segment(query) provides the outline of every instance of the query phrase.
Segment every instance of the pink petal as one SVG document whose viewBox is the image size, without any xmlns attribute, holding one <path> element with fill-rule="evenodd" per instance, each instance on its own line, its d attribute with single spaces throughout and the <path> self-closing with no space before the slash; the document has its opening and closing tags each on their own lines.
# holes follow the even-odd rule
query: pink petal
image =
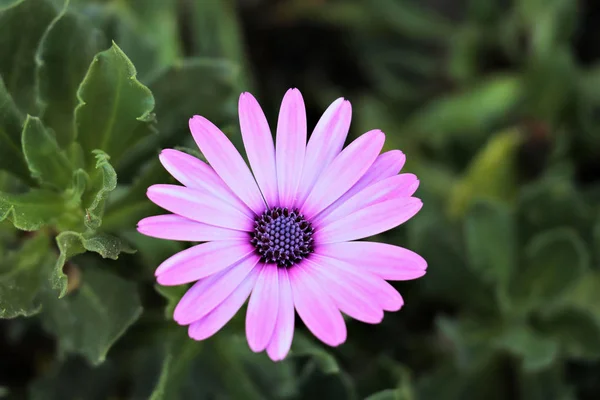
<svg viewBox="0 0 600 400">
<path fill-rule="evenodd" d="M 196 189 L 213 194 L 216 197 L 234 206 L 251 217 L 252 212 L 231 190 L 209 165 L 198 159 L 190 155 L 183 152 L 171 149 L 164 149 L 159 156 L 159 158 L 162 164 L 169 173 L 182 184 L 189 188 Z"/>
<path fill-rule="evenodd" d="M 371 205 L 323 227 L 315 232 L 314 237 L 315 242 L 321 244 L 348 241 L 364 238 L 389 230 L 401 224 L 409 219 L 417 213 L 423 205 L 420 199 L 412 197 L 407 198 L 403 197 L 385 201 Z"/>
<path fill-rule="evenodd" d="M 243 231 L 224 228 L 195 221 L 173 214 L 167 214 L 148 217 L 143 219 L 138 222 L 137 230 L 141 233 L 145 235 L 157 238 L 172 240 L 194 241 L 199 242 L 221 240 L 241 240 L 249 237 L 248 233 Z"/>
<path fill-rule="evenodd" d="M 341 196 L 359 180 L 373 163 L 380 151 L 385 141 L 385 136 L 381 131 L 375 130 L 366 133 L 359 137 L 343 150 L 322 173 L 315 184 L 301 209 L 306 218 L 311 218 L 319 212 L 331 204 Z"/>
<path fill-rule="evenodd" d="M 324 256 L 354 264 L 367 271 L 387 280 L 409 280 L 418 278 L 426 274 L 427 262 L 419 255 L 409 250 L 404 248 L 383 243 L 369 242 L 341 242 L 321 245 L 315 249 L 315 253 Z"/>
<path fill-rule="evenodd" d="M 267 348 L 267 355 L 274 361 L 279 361 L 284 359 L 288 353 L 291 347 L 294 332 L 295 314 L 294 305 L 291 286 L 287 269 L 285 268 L 278 268 L 279 296 L 279 309 L 277 315 L 277 319 L 274 331 L 271 339 Z"/>
<path fill-rule="evenodd" d="M 277 178 L 275 156 L 275 149 L 270 129 L 265 116 L 258 102 L 251 94 L 246 92 L 241 94 L 239 101 L 239 115 L 241 132 L 244 144 L 253 173 L 269 207 L 275 207 L 278 203 Z"/>
<path fill-rule="evenodd" d="M 340 312 L 325 290 L 321 287 L 313 276 L 304 268 L 302 263 L 295 266 L 288 271 L 292 288 L 294 304 L 297 312 L 309 330 L 321 341 L 331 346 L 338 346 L 346 340 L 347 333 L 344 320 Z"/>
<path fill-rule="evenodd" d="M 353 263 L 347 263 L 333 258 L 325 257 L 315 254 L 311 254 L 311 260 L 320 264 L 327 265 L 330 272 L 344 277 L 344 281 L 348 284 L 361 288 L 360 290 L 367 294 L 385 311 L 396 311 L 400 309 L 404 303 L 402 298 L 395 288 L 383 279 L 366 271 L 361 271 L 361 266 Z"/>
<path fill-rule="evenodd" d="M 277 183 L 278 187 L 280 205 L 286 207 L 292 206 L 295 202 L 302 172 L 305 154 L 307 131 L 306 114 L 303 99 L 298 89 L 289 89 L 283 98 L 279 114 L 277 129 L 276 144 Z"/>
<path fill-rule="evenodd" d="M 203 243 L 182 251 L 172 256 L 166 260 L 159 266 L 155 272 L 159 284 L 168 286 L 182 284 L 192 282 L 211 275 L 220 271 L 238 262 L 250 254 L 254 252 L 254 247 L 245 240 L 243 241 L 220 241 Z"/>
<path fill-rule="evenodd" d="M 322 286 L 327 287 L 327 292 L 339 309 L 344 313 L 353 318 L 363 322 L 375 324 L 379 323 L 383 320 L 384 313 L 382 309 L 372 297 L 361 286 L 354 284 L 353 279 L 347 279 L 346 274 L 337 273 L 335 269 L 330 269 L 326 259 L 324 258 L 317 261 L 306 260 L 305 268 L 309 269 L 310 273 L 317 277 Z"/>
<path fill-rule="evenodd" d="M 259 268 L 254 268 L 242 283 L 219 305 L 203 318 L 193 323 L 189 326 L 188 333 L 190 337 L 196 340 L 203 340 L 209 338 L 221 329 L 238 311 L 243 305 L 250 294 L 258 277 L 260 270 Z"/>
<path fill-rule="evenodd" d="M 416 189 L 415 184 L 418 186 L 418 180 L 414 174 L 402 174 L 390 177 L 372 184 L 344 202 L 336 204 L 337 202 L 333 204 L 312 220 L 313 226 L 320 226 L 327 225 L 352 213 L 360 210 L 370 205 L 399 197 L 407 197 L 413 194 Z"/>
<path fill-rule="evenodd" d="M 174 318 L 180 325 L 186 325 L 200 319 L 209 313 L 229 296 L 241 283 L 255 267 L 259 260 L 259 256 L 251 255 L 238 263 L 220 272 L 202 279 L 195 283 L 186 293 L 182 298 L 175 309 Z"/>
<path fill-rule="evenodd" d="M 252 231 L 254 224 L 254 220 L 235 207 L 218 199 L 210 193 L 181 186 L 164 184 L 158 184 L 149 187 L 147 191 L 147 195 L 150 200 L 159 206 L 171 212 L 195 221 L 217 226 L 244 231 Z"/>
<path fill-rule="evenodd" d="M 252 292 L 248 305 L 246 317 L 246 334 L 249 346 L 252 351 L 257 352 L 265 350 L 273 334 L 275 328 L 279 306 L 278 266 L 271 264 L 267 264 L 263 266 L 260 274 Z"/>
<path fill-rule="evenodd" d="M 205 157 L 216 172 L 236 195 L 251 209 L 257 214 L 261 214 L 265 209 L 264 201 L 252 174 L 241 156 L 229 139 L 213 124 L 205 118 L 200 116 L 195 116 L 189 120 L 189 126 L 195 141 Z"/>
<path fill-rule="evenodd" d="M 320 174 L 333 160 L 338 155 L 342 148 L 347 136 L 351 121 L 352 109 L 349 101 L 339 98 L 330 105 L 319 120 L 308 142 L 304 162 L 298 197 L 298 204 L 302 204 L 306 199 Z"/>
</svg>

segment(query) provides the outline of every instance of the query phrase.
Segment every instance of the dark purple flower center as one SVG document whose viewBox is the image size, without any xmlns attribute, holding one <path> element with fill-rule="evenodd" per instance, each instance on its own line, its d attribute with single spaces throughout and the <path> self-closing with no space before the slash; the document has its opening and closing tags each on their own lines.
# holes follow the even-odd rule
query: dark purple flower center
<svg viewBox="0 0 600 400">
<path fill-rule="evenodd" d="M 255 224 L 251 242 L 254 246 L 258 254 L 264 262 L 276 264 L 281 267 L 290 267 L 307 257 L 313 250 L 313 229 L 311 225 L 297 209 L 290 210 L 286 208 L 277 207 L 272 209 L 266 210 L 262 215 L 255 217 Z"/>
</svg>

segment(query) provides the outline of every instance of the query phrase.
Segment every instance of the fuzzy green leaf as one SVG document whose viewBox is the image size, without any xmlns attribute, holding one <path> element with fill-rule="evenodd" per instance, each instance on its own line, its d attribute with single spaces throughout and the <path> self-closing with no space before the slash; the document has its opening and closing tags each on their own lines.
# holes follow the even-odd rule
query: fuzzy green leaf
<svg viewBox="0 0 600 400">
<path fill-rule="evenodd" d="M 59 145 L 64 147 L 73 141 L 75 137 L 74 110 L 78 103 L 76 94 L 79 86 L 85 75 L 95 54 L 108 46 L 103 34 L 92 26 L 88 21 L 73 13 L 67 11 L 68 2 L 60 14 L 53 20 L 42 38 L 36 55 L 37 69 L 37 81 L 40 100 L 44 109 L 43 119 L 45 124 L 54 130 Z"/>
<path fill-rule="evenodd" d="M 590 258 L 584 242 L 575 232 L 568 229 L 557 229 L 536 236 L 527 247 L 525 264 L 519 269 L 519 273 L 514 276 L 511 292 L 520 308 L 526 308 L 551 302 L 559 302 L 561 295 L 568 291 L 577 280 L 588 271 Z"/>
<path fill-rule="evenodd" d="M 514 129 L 494 135 L 472 160 L 460 182 L 455 186 L 448 203 L 450 216 L 460 217 L 476 199 L 492 199 L 506 202 L 512 200 L 516 192 L 516 161 L 517 151 L 522 140 L 520 132 Z"/>
<path fill-rule="evenodd" d="M 36 117 L 27 116 L 24 124 L 22 137 L 23 153 L 27 162 L 32 176 L 40 182 L 40 184 L 52 186 L 60 189 L 64 189 L 72 183 L 73 167 L 65 154 L 61 151 L 55 138 L 46 128 L 40 119 Z"/>
<path fill-rule="evenodd" d="M 33 189 L 25 194 L 12 194 L 0 192 L 0 221 L 7 219 L 12 222 L 15 227 L 22 230 L 31 231 L 37 230 L 44 226 L 54 223 L 66 210 L 64 199 L 58 194 L 54 192 L 46 190 Z"/>
<path fill-rule="evenodd" d="M 194 359 L 202 349 L 202 342 L 193 341 L 188 337 L 186 329 L 180 328 L 171 332 L 165 347 L 165 356 L 162 366 L 160 376 L 149 400 L 175 399 L 180 397 L 180 392 L 181 387 L 189 377 L 191 364 Z"/>
<path fill-rule="evenodd" d="M 481 202 L 474 205 L 467 214 L 465 223 L 467 251 L 471 267 L 485 279 L 504 287 L 508 282 L 517 261 L 517 243 L 515 237 L 514 219 L 509 209 L 500 203 L 488 202 Z"/>
<path fill-rule="evenodd" d="M 508 350 L 517 355 L 522 356 L 523 368 L 528 371 L 538 371 L 547 367 L 553 363 L 558 355 L 559 346 L 557 342 L 551 338 L 538 335 L 527 326 L 511 326 L 498 340 L 496 344 L 500 347 Z"/>
<path fill-rule="evenodd" d="M 23 2 L 25 0 L 0 0 L 0 11 L 13 7 L 19 3 Z"/>
<path fill-rule="evenodd" d="M 31 180 L 25 161 L 21 152 L 21 128 L 23 124 L 23 116 L 15 105 L 11 96 L 8 92 L 2 77 L 0 75 L 0 170 L 6 170 L 11 172 L 22 179 L 26 182 L 30 182 Z"/>
<path fill-rule="evenodd" d="M 50 269 L 54 258 L 50 252 L 50 240 L 45 234 L 38 234 L 32 238 L 26 241 L 20 249 L 7 256 L 0 264 L 0 318 L 12 318 L 20 316 L 30 316 L 40 311 L 40 305 L 38 295 Z"/>
<path fill-rule="evenodd" d="M 59 339 L 59 349 L 61 353 L 77 353 L 83 355 L 94 365 L 100 364 L 104 361 L 109 350 L 130 325 L 136 321 L 142 312 L 141 304 L 136 285 L 121 278 L 100 269 L 89 267 L 83 271 L 82 284 L 77 291 L 62 299 L 57 299 L 53 294 L 49 294 L 44 302 L 44 310 L 42 314 L 42 323 L 45 328 Z"/>
<path fill-rule="evenodd" d="M 440 146 L 452 139 L 460 139 L 471 142 L 475 139 L 480 142 L 496 124 L 517 108 L 524 94 L 521 81 L 516 76 L 498 76 L 481 82 L 477 86 L 459 93 L 437 99 L 419 112 L 410 124 L 411 130 L 423 133 L 427 141 L 435 145 Z"/>
<path fill-rule="evenodd" d="M 115 231 L 135 227 L 138 221 L 143 218 L 151 215 L 161 213 L 160 208 L 149 201 L 146 195 L 147 188 L 153 184 L 166 182 L 170 179 L 169 175 L 156 157 L 143 171 L 130 187 L 125 187 L 123 193 L 108 206 L 103 221 L 103 228 L 110 231 Z"/>
<path fill-rule="evenodd" d="M 155 290 L 165 299 L 167 303 L 165 307 L 165 318 L 169 320 L 173 319 L 173 316 L 175 308 L 189 287 L 186 285 L 171 286 L 167 286 L 155 285 Z"/>
<path fill-rule="evenodd" d="M 141 162 L 154 155 L 157 148 L 163 148 L 172 147 L 181 143 L 182 138 L 189 137 L 188 119 L 195 114 L 200 114 L 217 124 L 230 120 L 235 114 L 235 100 L 234 91 L 237 74 L 237 68 L 226 60 L 210 59 L 191 59 L 163 70 L 154 77 L 149 85 L 156 99 L 156 114 L 161 117 L 157 120 L 159 135 L 153 137 L 143 143 L 130 154 L 123 164 L 128 170 L 138 166 Z M 190 92 L 189 86 L 196 88 Z"/>
<path fill-rule="evenodd" d="M 9 93 L 13 96 L 15 102 L 23 112 L 35 115 L 38 109 L 35 86 L 35 55 L 40 41 L 46 29 L 58 13 L 52 3 L 46 0 L 25 0 L 18 3 L 11 2 L 13 6 L 5 9 L 0 9 L 0 74 L 3 78 Z"/>
<path fill-rule="evenodd" d="M 597 360 L 600 355 L 600 323 L 589 313 L 583 310 L 570 307 L 564 309 L 545 318 L 540 323 L 540 328 L 548 335 L 553 337 L 559 342 L 561 349 L 571 357 L 591 361 Z"/>
<path fill-rule="evenodd" d="M 91 180 L 90 189 L 84 199 L 84 203 L 86 206 L 86 213 L 85 224 L 89 229 L 94 230 L 98 228 L 102 222 L 102 217 L 106 200 L 110 192 L 116 188 L 117 184 L 117 176 L 115 171 L 109 161 L 110 157 L 105 153 L 96 149 L 93 153 L 96 159 L 95 169 L 91 174 Z"/>
<path fill-rule="evenodd" d="M 67 260 L 76 255 L 89 251 L 95 252 L 99 254 L 104 258 L 116 260 L 121 252 L 130 253 L 135 252 L 130 246 L 118 238 L 113 236 L 101 233 L 91 234 L 82 234 L 70 231 L 64 231 L 59 234 L 56 239 L 60 253 L 53 273 L 51 277 L 52 287 L 59 291 L 59 297 L 63 297 L 66 293 L 67 285 L 67 278 L 63 271 L 63 266 Z"/>
<path fill-rule="evenodd" d="M 154 99 L 149 89 L 137 81 L 135 67 L 114 42 L 111 48 L 96 55 L 77 93 L 79 104 L 75 111 L 75 118 L 77 130 L 77 136 L 86 155 L 95 150 L 103 150 L 115 162 L 125 154 L 133 144 L 147 135 L 154 132 L 153 124 L 155 119 L 153 112 L 154 104 Z M 87 165 L 91 165 L 90 159 Z"/>
<path fill-rule="evenodd" d="M 367 397 L 365 400 L 406 400 L 411 399 L 404 395 L 400 389 L 388 389 L 373 394 Z"/>
</svg>

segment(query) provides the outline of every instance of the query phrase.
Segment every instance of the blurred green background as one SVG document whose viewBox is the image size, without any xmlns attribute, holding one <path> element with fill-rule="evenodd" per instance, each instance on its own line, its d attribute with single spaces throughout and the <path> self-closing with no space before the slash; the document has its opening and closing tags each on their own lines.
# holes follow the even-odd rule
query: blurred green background
<svg viewBox="0 0 600 400">
<path fill-rule="evenodd" d="M 560 400 L 600 399 L 600 3 L 589 0 L 70 0 L 0 0 L 0 387 L 0 399 L 318 399 L 423 400 L 484 399 Z M 157 160 L 158 150 L 167 147 L 193 148 L 187 127 L 189 115 L 202 114 L 218 124 L 241 146 L 236 111 L 238 93 L 248 90 L 256 95 L 274 127 L 280 100 L 288 87 L 299 87 L 307 104 L 310 127 L 332 100 L 343 95 L 354 105 L 350 138 L 377 127 L 387 134 L 386 149 L 399 148 L 408 156 L 405 171 L 418 174 L 424 207 L 413 220 L 375 239 L 413 249 L 428 260 L 428 275 L 416 281 L 394 282 L 407 304 L 376 327 L 348 320 L 349 341 L 335 349 L 320 346 L 299 323 L 292 352 L 285 362 L 274 364 L 263 354 L 252 354 L 245 343 L 243 311 L 220 333 L 205 342 L 194 342 L 170 319 L 173 307 L 185 288 L 159 288 L 153 281 L 153 268 L 186 244 L 151 239 L 135 233 L 135 223 L 142 217 L 161 212 L 144 197 L 147 185 L 170 181 Z"/>
</svg>

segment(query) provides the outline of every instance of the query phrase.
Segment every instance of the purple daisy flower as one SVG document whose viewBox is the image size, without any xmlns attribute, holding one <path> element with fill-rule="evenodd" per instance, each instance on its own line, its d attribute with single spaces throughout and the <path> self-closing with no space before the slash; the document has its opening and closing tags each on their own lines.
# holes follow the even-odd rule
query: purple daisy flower
<svg viewBox="0 0 600 400">
<path fill-rule="evenodd" d="M 193 137 L 209 164 L 182 152 L 168 149 L 159 154 L 162 165 L 184 186 L 163 184 L 151 186 L 147 194 L 151 201 L 172 213 L 142 219 L 137 226 L 140 233 L 157 238 L 202 242 L 167 259 L 156 270 L 157 281 L 162 285 L 178 285 L 196 282 L 183 297 L 175 309 L 174 318 L 180 325 L 189 325 L 189 337 L 198 340 L 206 339 L 221 329 L 249 299 L 246 318 L 246 333 L 249 346 L 255 352 L 266 351 L 272 360 L 283 360 L 291 347 L 296 311 L 310 332 L 329 346 L 338 346 L 346 340 L 347 332 L 342 313 L 361 321 L 374 324 L 381 322 L 385 311 L 398 311 L 403 305 L 403 297 L 385 280 L 408 280 L 424 276 L 427 265 L 424 259 L 410 250 L 383 243 L 356 241 L 392 229 L 414 216 L 423 204 L 412 196 L 420 183 L 414 174 L 399 174 L 406 159 L 397 149 L 380 154 L 386 136 L 379 130 L 368 131 L 343 149 L 351 119 L 351 104 L 342 98 L 333 102 L 320 119 L 307 144 L 307 124 L 303 99 L 298 89 L 289 89 L 282 102 L 277 127 L 276 146 L 262 108 L 251 94 L 243 93 L 239 100 L 239 117 L 243 140 L 252 171 L 227 137 L 211 122 L 198 115 L 188 121 Z"/>
</svg>

